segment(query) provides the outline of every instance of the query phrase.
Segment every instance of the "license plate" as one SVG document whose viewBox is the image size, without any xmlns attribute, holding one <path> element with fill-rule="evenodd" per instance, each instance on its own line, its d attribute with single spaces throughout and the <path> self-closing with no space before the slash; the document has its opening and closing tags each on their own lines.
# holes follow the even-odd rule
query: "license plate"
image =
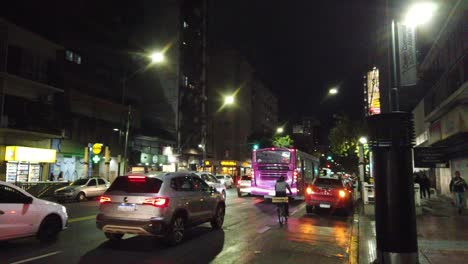
<svg viewBox="0 0 468 264">
<path fill-rule="evenodd" d="M 125 205 L 119 205 L 117 209 L 119 210 L 117 211 L 124 211 L 126 212 L 131 211 L 135 211 L 135 205 L 133 204 L 127 204 Z"/>
<path fill-rule="evenodd" d="M 330 208 L 331 207 L 330 204 L 320 204 L 319 207 L 322 208 Z"/>
</svg>

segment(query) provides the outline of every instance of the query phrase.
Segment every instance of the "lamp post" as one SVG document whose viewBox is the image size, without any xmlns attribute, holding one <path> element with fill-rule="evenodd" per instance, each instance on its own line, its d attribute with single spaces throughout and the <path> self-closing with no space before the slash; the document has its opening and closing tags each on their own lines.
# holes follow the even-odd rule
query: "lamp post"
<svg viewBox="0 0 468 264">
<path fill-rule="evenodd" d="M 124 136 L 124 165 L 123 167 L 124 173 L 127 169 L 128 164 L 127 160 L 128 152 L 128 147 L 129 133 L 131 124 L 132 108 L 129 103 L 128 108 L 126 122 Z M 122 105 L 126 105 L 125 98 L 126 96 L 127 82 L 132 79 L 147 67 L 143 67 L 128 75 L 124 74 L 122 81 Z M 165 58 L 163 52 L 154 52 L 150 54 L 149 53 L 148 57 L 152 65 L 153 64 L 159 64 L 164 62 Z"/>
<path fill-rule="evenodd" d="M 330 88 L 328 94 L 331 95 L 336 95 L 340 92 L 339 91 L 337 87 L 332 87 L 334 88 Z"/>
<path fill-rule="evenodd" d="M 278 127 L 276 131 L 277 134 L 282 134 L 284 132 L 284 128 L 282 127 Z"/>
</svg>

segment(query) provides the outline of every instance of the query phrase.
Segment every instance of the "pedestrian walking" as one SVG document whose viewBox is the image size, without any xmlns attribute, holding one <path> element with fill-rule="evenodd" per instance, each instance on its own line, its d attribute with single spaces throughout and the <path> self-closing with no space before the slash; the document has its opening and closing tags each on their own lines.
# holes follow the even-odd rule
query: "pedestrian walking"
<svg viewBox="0 0 468 264">
<path fill-rule="evenodd" d="M 63 172 L 60 172 L 58 176 L 58 181 L 63 181 L 64 180 L 63 177 Z"/>
<path fill-rule="evenodd" d="M 55 179 L 55 177 L 53 173 L 51 173 L 49 177 L 49 181 L 54 181 Z"/>
<path fill-rule="evenodd" d="M 468 190 L 468 186 L 464 179 L 461 176 L 460 172 L 456 170 L 455 175 L 455 177 L 451 180 L 450 185 L 450 191 L 454 193 L 456 201 L 456 205 L 458 209 L 458 213 L 461 214 L 464 203 L 465 197 L 465 190 Z"/>
<path fill-rule="evenodd" d="M 421 178 L 421 187 L 422 193 L 424 198 L 426 198 L 426 195 L 430 200 L 430 181 L 426 174 L 423 173 L 422 177 Z"/>
</svg>

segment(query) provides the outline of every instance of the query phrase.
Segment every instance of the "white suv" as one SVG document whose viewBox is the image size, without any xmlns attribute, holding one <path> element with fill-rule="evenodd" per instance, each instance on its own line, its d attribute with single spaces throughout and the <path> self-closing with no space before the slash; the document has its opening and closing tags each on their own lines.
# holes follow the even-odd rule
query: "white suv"
<svg viewBox="0 0 468 264">
<path fill-rule="evenodd" d="M 68 217 L 66 209 L 64 206 L 51 202 L 33 197 L 32 195 L 12 184 L 0 181 L 0 241 L 26 237 L 35 236 L 40 240 L 44 242 L 54 240 L 57 236 L 59 232 L 66 228 Z"/>
<path fill-rule="evenodd" d="M 218 192 L 222 194 L 225 199 L 226 197 L 226 185 L 219 180 L 212 174 L 208 172 L 194 172 L 194 174 L 201 178 L 203 180 L 211 187 L 215 188 Z"/>
</svg>

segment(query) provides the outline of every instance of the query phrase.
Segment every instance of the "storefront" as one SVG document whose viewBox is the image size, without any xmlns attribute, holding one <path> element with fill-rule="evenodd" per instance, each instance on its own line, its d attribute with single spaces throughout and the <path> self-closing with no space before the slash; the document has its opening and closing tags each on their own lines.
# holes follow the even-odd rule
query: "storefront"
<svg viewBox="0 0 468 264">
<path fill-rule="evenodd" d="M 56 162 L 56 150 L 50 149 L 34 148 L 18 146 L 6 146 L 5 151 L 6 171 L 6 182 L 38 182 L 47 179 L 47 175 L 43 175 L 44 165 L 54 163 Z"/>
<path fill-rule="evenodd" d="M 236 176 L 240 174 L 240 165 L 238 161 L 232 160 L 221 160 L 219 163 L 220 166 L 216 172 L 218 174 L 228 174 L 232 176 Z"/>
</svg>

